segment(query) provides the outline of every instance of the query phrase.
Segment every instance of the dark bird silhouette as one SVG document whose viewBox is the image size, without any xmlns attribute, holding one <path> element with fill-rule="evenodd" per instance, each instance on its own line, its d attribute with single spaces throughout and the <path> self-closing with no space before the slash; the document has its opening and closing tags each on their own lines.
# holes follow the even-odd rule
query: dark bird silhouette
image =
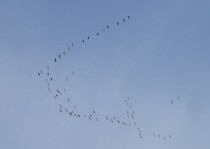
<svg viewBox="0 0 210 149">
<path fill-rule="evenodd" d="M 119 22 L 117 22 L 118 27 L 119 26 Z"/>
<path fill-rule="evenodd" d="M 128 19 L 130 19 L 130 16 L 127 16 Z"/>
<path fill-rule="evenodd" d="M 81 41 L 84 43 L 84 40 Z"/>
<path fill-rule="evenodd" d="M 67 99 L 67 100 L 70 104 L 70 99 L 68 98 Z"/>
<path fill-rule="evenodd" d="M 61 55 L 59 53 L 59 58 L 61 58 Z"/>
<path fill-rule="evenodd" d="M 171 100 L 171 104 L 173 104 L 173 100 Z"/>
<path fill-rule="evenodd" d="M 89 40 L 90 38 L 88 35 L 87 39 Z"/>
<path fill-rule="evenodd" d="M 107 29 L 109 29 L 109 25 L 107 25 Z"/>
<path fill-rule="evenodd" d="M 38 76 L 40 76 L 40 72 L 38 72 Z"/>
<path fill-rule="evenodd" d="M 56 57 L 54 61 L 56 62 L 56 60 L 57 62 Z"/>
<path fill-rule="evenodd" d="M 68 51 L 70 51 L 70 46 L 68 46 Z"/>
<path fill-rule="evenodd" d="M 59 111 L 62 112 L 61 108 Z"/>
<path fill-rule="evenodd" d="M 99 36 L 99 33 L 97 33 L 97 36 Z"/>
<path fill-rule="evenodd" d="M 50 78 L 52 82 L 53 80 L 52 76 L 51 78 Z"/>
<path fill-rule="evenodd" d="M 46 74 L 49 76 L 49 73 Z"/>
<path fill-rule="evenodd" d="M 123 22 L 125 22 L 125 19 L 123 19 Z"/>
</svg>

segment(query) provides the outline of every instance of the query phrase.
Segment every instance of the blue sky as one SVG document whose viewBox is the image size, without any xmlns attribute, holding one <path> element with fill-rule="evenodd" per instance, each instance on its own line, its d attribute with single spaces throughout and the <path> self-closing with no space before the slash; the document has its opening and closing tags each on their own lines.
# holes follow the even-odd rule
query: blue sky
<svg viewBox="0 0 210 149">
<path fill-rule="evenodd" d="M 160 149 L 195 149 L 199 148 L 208 149 L 210 145 L 209 141 L 210 137 L 209 129 L 210 121 L 210 72 L 209 67 L 210 43 L 209 14 L 210 2 L 206 0 L 195 1 L 197 0 L 158 1 L 150 0 L 144 1 L 112 0 L 66 1 L 15 0 L 11 1 L 0 0 L 0 87 L 1 92 L 0 97 L 0 148 L 9 149 L 35 149 L 40 148 L 61 149 L 72 148 L 79 149 L 83 148 L 92 149 L 118 148 L 125 149 L 129 148 Z M 132 105 L 132 111 L 135 111 L 135 120 L 126 118 L 127 107 L 124 101 L 128 96 Z M 127 123 L 131 122 L 133 126 L 125 126 L 106 120 L 105 115 L 109 115 L 110 120 L 114 116 Z M 66 111 L 59 112 L 59 104 L 68 109 L 76 111 L 80 114 L 80 118 L 68 115 Z M 50 83 L 50 94 L 47 88 L 47 66 L 50 66 L 50 75 L 54 79 Z M 94 110 L 99 122 L 82 117 L 88 115 Z M 54 100 L 54 96 L 59 87 L 63 95 Z M 139 137 L 134 121 L 142 131 L 142 140 Z M 69 52 L 67 47 L 74 43 Z M 72 102 L 65 101 L 68 97 Z M 38 76 L 41 69 L 43 74 Z M 61 59 L 57 58 L 61 53 Z M 131 19 L 126 18 L 129 14 Z M 125 24 L 123 18 L 127 19 Z M 58 59 L 56 64 L 54 58 Z M 109 30 L 105 27 L 109 25 Z M 81 43 L 84 38 L 85 43 Z M 173 137 L 168 138 L 169 134 Z M 89 35 L 90 39 L 86 40 Z"/>
</svg>

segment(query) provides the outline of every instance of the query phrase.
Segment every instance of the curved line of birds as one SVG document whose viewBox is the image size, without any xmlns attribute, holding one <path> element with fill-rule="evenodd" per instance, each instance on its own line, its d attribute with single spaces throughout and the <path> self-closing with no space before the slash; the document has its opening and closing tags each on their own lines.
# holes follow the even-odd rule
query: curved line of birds
<svg viewBox="0 0 210 149">
<path fill-rule="evenodd" d="M 91 121 L 99 122 L 105 120 L 113 124 L 115 124 L 127 127 L 134 127 L 136 130 L 140 139 L 144 138 L 143 137 L 142 133 L 142 129 L 140 129 L 135 119 L 135 111 L 134 111 L 130 102 L 130 98 L 128 96 L 124 101 L 127 107 L 126 112 L 126 116 L 127 120 L 122 120 L 119 118 L 115 116 L 111 116 L 105 115 L 104 116 L 100 118 L 97 116 L 97 112 L 94 110 L 88 113 L 82 114 L 78 112 L 78 107 L 75 105 L 71 105 L 72 102 L 69 97 L 62 98 L 67 90 L 65 87 L 62 91 L 62 89 L 55 89 L 54 94 L 52 91 L 51 85 L 54 80 L 50 71 L 50 67 L 49 64 L 46 68 L 46 72 L 45 74 L 41 69 L 38 73 L 38 76 L 42 76 L 44 74 L 47 76 L 45 79 L 47 85 L 47 89 L 51 95 L 53 93 L 53 97 L 58 103 L 59 110 L 60 114 L 65 112 L 69 117 L 82 118 L 87 119 Z M 58 61 L 62 59 L 62 55 L 65 56 L 69 51 L 70 53 L 71 49 L 75 47 L 75 45 L 72 41 L 71 46 L 72 47 L 68 46 L 68 49 L 63 51 L 64 52 L 57 55 L 59 56 L 54 58 L 54 64 L 58 62 Z M 151 136 L 159 138 L 163 138 L 165 140 L 168 138 L 172 138 L 172 135 L 170 134 L 162 136 L 163 135 L 153 133 Z M 126 23 L 127 21 L 131 19 L 131 18 L 132 17 L 128 16 L 127 17 L 122 19 L 121 22 L 119 21 L 115 24 L 119 27 L 121 23 Z M 110 25 L 105 25 L 107 26 L 102 29 L 102 32 L 98 32 L 95 34 L 97 38 L 98 37 L 105 31 L 110 29 Z M 71 107 L 64 106 L 61 102 L 62 99 L 66 101 Z M 82 40 L 82 41 L 79 43 L 84 44 L 86 40 L 89 40 L 90 40 L 90 36 L 86 37 L 88 38 Z M 75 72 L 72 70 L 70 75 L 74 76 Z M 66 77 L 66 82 L 69 82 L 69 77 Z M 174 100 L 171 100 L 171 104 L 175 104 Z M 179 101 L 179 95 L 177 100 Z"/>
</svg>

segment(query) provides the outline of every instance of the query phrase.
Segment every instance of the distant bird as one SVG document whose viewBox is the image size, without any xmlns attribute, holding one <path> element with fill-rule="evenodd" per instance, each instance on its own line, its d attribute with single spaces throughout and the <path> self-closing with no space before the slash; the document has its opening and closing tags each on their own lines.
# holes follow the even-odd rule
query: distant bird
<svg viewBox="0 0 210 149">
<path fill-rule="evenodd" d="M 38 72 L 38 76 L 40 76 L 40 72 Z"/>
<path fill-rule="evenodd" d="M 49 73 L 46 74 L 49 76 Z"/>
<path fill-rule="evenodd" d="M 88 35 L 87 39 L 89 40 L 90 38 Z"/>
<path fill-rule="evenodd" d="M 117 22 L 118 27 L 119 26 L 119 22 Z"/>
<path fill-rule="evenodd" d="M 123 19 L 123 22 L 125 22 L 125 19 Z"/>
<path fill-rule="evenodd" d="M 77 116 L 80 117 L 79 113 Z"/>
<path fill-rule="evenodd" d="M 90 117 L 92 117 L 92 114 L 90 114 Z"/>
<path fill-rule="evenodd" d="M 82 40 L 82 43 L 84 43 L 84 40 Z"/>
<path fill-rule="evenodd" d="M 69 79 L 68 80 L 68 76 L 66 79 L 67 83 Z"/>
<path fill-rule="evenodd" d="M 62 112 L 61 108 L 59 111 Z"/>
<path fill-rule="evenodd" d="M 68 98 L 67 99 L 67 100 L 70 104 L 70 99 Z"/>
<path fill-rule="evenodd" d="M 53 80 L 52 76 L 51 78 L 50 78 L 52 82 Z"/>
<path fill-rule="evenodd" d="M 99 33 L 97 33 L 97 36 L 99 36 Z"/>
<path fill-rule="evenodd" d="M 59 53 L 59 58 L 61 58 L 61 55 Z"/>
<path fill-rule="evenodd" d="M 68 51 L 70 51 L 70 46 L 68 46 Z"/>
<path fill-rule="evenodd" d="M 54 61 L 56 62 L 56 60 L 57 62 L 56 57 Z"/>
<path fill-rule="evenodd" d="M 111 119 L 110 120 L 113 124 L 113 120 Z"/>
<path fill-rule="evenodd" d="M 171 104 L 173 104 L 173 100 L 171 100 Z"/>
<path fill-rule="evenodd" d="M 94 115 L 95 113 L 95 111 L 93 110 Z"/>
<path fill-rule="evenodd" d="M 108 120 L 108 116 L 105 116 L 107 120 Z"/>
<path fill-rule="evenodd" d="M 117 120 L 118 123 L 121 123 L 119 122 L 121 121 Z"/>
<path fill-rule="evenodd" d="M 108 30 L 109 29 L 109 25 L 107 25 Z"/>
<path fill-rule="evenodd" d="M 128 19 L 130 19 L 130 16 L 127 16 Z"/>
</svg>

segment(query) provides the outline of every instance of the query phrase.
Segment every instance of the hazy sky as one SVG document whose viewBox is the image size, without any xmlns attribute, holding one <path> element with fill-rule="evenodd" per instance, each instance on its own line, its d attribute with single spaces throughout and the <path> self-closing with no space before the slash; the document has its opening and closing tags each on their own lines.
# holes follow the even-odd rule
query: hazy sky
<svg viewBox="0 0 210 149">
<path fill-rule="evenodd" d="M 148 149 L 209 149 L 210 143 L 210 44 L 210 18 L 210 1 L 206 0 L 141 0 L 109 0 L 105 1 L 99 0 L 65 0 L 61 1 L 51 0 L 0 0 L 0 102 L 0 149 L 65 149 L 69 148 L 80 149 L 126 149 L 130 148 L 135 149 L 143 148 Z M 142 139 L 139 138 L 137 130 L 132 126 L 123 126 L 106 120 L 105 115 L 114 116 L 120 119 L 130 121 L 126 116 L 127 107 L 124 101 L 129 96 L 135 115 L 135 121 L 142 132 Z M 89 114 L 95 109 L 99 122 L 85 118 L 70 117 L 65 111 L 59 113 L 59 104 L 71 108 L 75 105 L 78 112 L 82 114 Z M 50 66 L 50 75 L 54 78 L 50 83 L 51 92 L 48 91 L 45 79 L 47 78 L 47 66 Z M 67 90 L 60 99 L 53 99 L 57 88 Z M 74 46 L 69 53 L 68 48 L 73 42 Z M 71 100 L 71 104 L 65 101 L 67 97 Z M 41 69 L 43 74 L 39 77 L 38 73 Z M 61 53 L 61 59 L 57 58 Z M 126 19 L 125 24 L 122 18 Z M 84 38 L 85 43 L 81 43 Z M 58 61 L 54 62 L 55 57 Z M 168 138 L 169 134 L 173 137 Z M 86 40 L 89 35 L 90 39 Z M 128 14 L 131 18 L 127 18 Z"/>
</svg>

